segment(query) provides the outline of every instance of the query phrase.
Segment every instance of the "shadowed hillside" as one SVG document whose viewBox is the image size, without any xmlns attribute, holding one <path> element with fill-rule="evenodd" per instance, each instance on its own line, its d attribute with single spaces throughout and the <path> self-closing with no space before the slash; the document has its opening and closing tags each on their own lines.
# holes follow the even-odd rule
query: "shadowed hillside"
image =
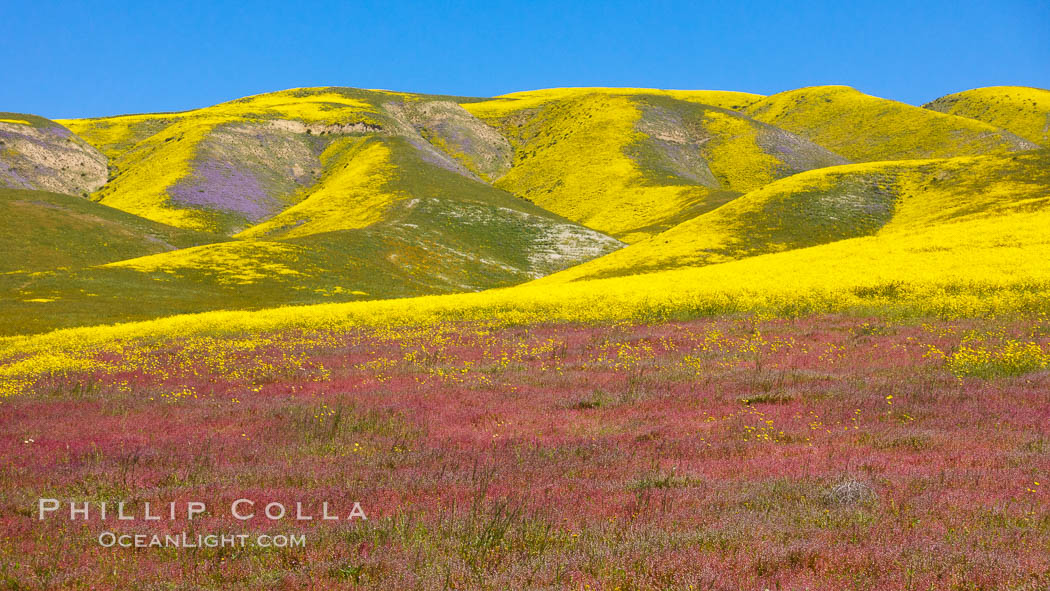
<svg viewBox="0 0 1050 591">
<path fill-rule="evenodd" d="M 85 195 L 99 188 L 106 182 L 107 174 L 106 156 L 61 125 L 43 118 L 31 115 L 0 112 L 0 187 L 41 190 L 78 195 Z"/>
<path fill-rule="evenodd" d="M 1050 90 L 1026 87 L 999 86 L 974 89 L 944 96 L 922 106 L 934 111 L 976 119 L 1009 131 L 1043 147 L 1050 147 Z"/>
<path fill-rule="evenodd" d="M 943 114 L 897 102 L 866 95 L 846 86 L 821 86 L 783 92 L 754 102 L 745 111 L 756 119 L 801 135 L 853 161 L 899 160 L 921 158 L 940 158 L 1010 152 L 1038 148 L 1035 144 L 992 125 L 975 120 Z"/>
</svg>

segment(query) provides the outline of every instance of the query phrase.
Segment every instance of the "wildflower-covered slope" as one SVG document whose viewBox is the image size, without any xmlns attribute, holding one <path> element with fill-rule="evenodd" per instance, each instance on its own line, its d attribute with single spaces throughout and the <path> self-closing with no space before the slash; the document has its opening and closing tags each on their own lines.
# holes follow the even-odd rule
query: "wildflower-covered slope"
<svg viewBox="0 0 1050 591">
<path fill-rule="evenodd" d="M 338 189 L 345 176 L 339 174 L 358 155 L 368 162 L 353 164 L 358 168 L 377 162 L 375 155 L 359 149 L 363 138 L 403 139 L 428 163 L 474 177 L 472 171 L 423 136 L 441 137 L 440 115 L 411 117 L 407 113 L 433 112 L 415 103 L 432 103 L 461 113 L 459 135 L 468 138 L 485 127 L 452 102 L 441 97 L 341 88 L 295 89 L 253 96 L 190 112 L 64 121 L 110 157 L 114 178 L 95 196 L 104 203 L 159 222 L 232 235 L 310 198 L 315 192 Z M 369 188 L 371 192 L 396 192 L 401 188 L 388 185 L 385 178 L 377 178 Z M 475 153 L 500 149 L 478 142 L 472 144 Z M 357 203 L 357 210 L 374 204 Z M 354 207 L 340 213 L 355 215 Z"/>
<path fill-rule="evenodd" d="M 975 119 L 997 126 L 1044 147 L 1050 147 L 1050 91 L 1031 87 L 998 86 L 974 89 L 944 96 L 922 106 L 931 110 Z"/>
<path fill-rule="evenodd" d="M 899 160 L 919 158 L 940 158 L 1008 152 L 1038 148 L 1033 143 L 990 124 L 867 95 L 845 86 L 821 86 L 783 92 L 751 103 L 745 110 L 753 118 L 801 135 L 853 161 Z"/>
<path fill-rule="evenodd" d="M 118 208 L 143 224 L 180 230 L 189 236 L 212 232 L 212 243 L 166 253 L 159 247 L 93 260 L 97 267 L 45 270 L 0 278 L 0 287 L 7 295 L 2 314 L 12 317 L 4 332 L 36 331 L 67 325 L 146 318 L 184 312 L 472 291 L 524 282 L 621 248 L 621 242 L 522 200 L 486 182 L 509 164 L 510 146 L 502 136 L 449 99 L 350 89 L 306 89 L 253 97 L 197 111 L 175 114 L 141 115 L 67 122 L 112 159 L 113 179 L 94 195 L 101 209 Z M 43 242 L 61 242 L 63 231 L 43 232 Z"/>
<path fill-rule="evenodd" d="M 802 89 L 767 97 L 737 92 L 591 88 L 567 88 L 516 93 L 488 99 L 328 87 L 271 92 L 192 111 L 50 122 L 8 117 L 5 125 L 67 130 L 66 144 L 86 147 L 109 176 L 88 201 L 75 186 L 61 189 L 71 196 L 11 197 L 3 224 L 15 256 L 0 280 L 0 333 L 21 334 L 81 325 L 140 320 L 185 313 L 446 294 L 512 286 L 556 274 L 532 287 L 493 293 L 499 307 L 530 309 L 532 298 L 576 304 L 562 282 L 608 278 L 609 283 L 576 282 L 638 292 L 616 296 L 637 308 L 640 297 L 678 300 L 679 287 L 661 282 L 675 268 L 708 277 L 781 255 L 788 273 L 805 274 L 792 257 L 812 247 L 834 249 L 867 238 L 929 236 L 966 220 L 979 235 L 1029 223 L 1044 208 L 1046 155 L 1031 142 L 985 122 L 871 97 L 842 86 Z M 579 302 L 600 307 L 606 296 L 588 292 Z"/>
<path fill-rule="evenodd" d="M 792 133 L 753 120 L 735 110 L 760 97 L 741 93 L 665 91 L 579 88 L 517 93 L 486 101 L 463 104 L 464 108 L 501 131 L 514 148 L 513 165 L 494 185 L 561 215 L 629 242 L 637 242 L 685 220 L 715 208 L 740 195 L 776 179 L 810 169 L 845 163 L 846 159 Z"/>
<path fill-rule="evenodd" d="M 1050 209 L 1050 150 L 1011 154 L 934 160 L 889 161 L 838 166 L 806 172 L 764 186 L 716 210 L 683 223 L 651 239 L 541 280 L 552 282 L 627 275 L 666 269 L 704 266 L 759 255 L 813 246 L 866 235 L 914 232 L 939 224 L 982 218 L 1001 218 L 1020 211 Z"/>
<path fill-rule="evenodd" d="M 213 312 L 105 327 L 76 328 L 42 335 L 0 339 L 0 360 L 22 359 L 0 375 L 8 380 L 19 380 L 22 372 L 35 372 L 43 359 L 75 367 L 84 354 L 158 339 L 205 335 L 233 335 L 291 330 L 338 330 L 358 326 L 427 325 L 449 321 L 481 321 L 494 323 L 603 322 L 626 320 L 644 322 L 739 313 L 755 313 L 790 316 L 826 312 L 846 312 L 866 315 L 957 318 L 1022 314 L 1033 317 L 1050 313 L 1050 234 L 1050 208 L 1027 211 L 1021 206 L 1008 215 L 917 227 L 915 231 L 860 237 L 828 244 L 701 267 L 551 285 L 535 283 L 478 293 L 282 308 L 255 312 Z"/>
</svg>

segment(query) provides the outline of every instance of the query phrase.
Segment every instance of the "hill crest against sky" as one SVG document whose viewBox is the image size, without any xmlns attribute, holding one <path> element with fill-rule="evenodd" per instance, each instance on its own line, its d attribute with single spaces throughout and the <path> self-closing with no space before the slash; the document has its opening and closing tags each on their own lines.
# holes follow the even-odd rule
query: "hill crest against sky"
<svg viewBox="0 0 1050 591">
<path fill-rule="evenodd" d="M 531 1 L 527 10 L 511 1 L 441 5 L 418 2 L 340 2 L 321 0 L 305 5 L 269 5 L 263 11 L 228 2 L 186 3 L 177 11 L 158 12 L 155 6 L 120 3 L 7 3 L 4 17 L 19 24 L 0 39 L 0 50 L 14 57 L 1 73 L 0 102 L 4 109 L 62 118 L 201 108 L 235 97 L 287 88 L 338 84 L 459 96 L 493 96 L 523 89 L 574 86 L 709 88 L 767 94 L 818 84 L 848 84 L 868 93 L 918 106 L 953 91 L 1004 84 L 1050 88 L 1049 5 L 1029 0 L 959 3 L 942 0 L 845 4 L 821 0 L 804 4 L 701 3 L 672 0 L 656 4 Z"/>
</svg>

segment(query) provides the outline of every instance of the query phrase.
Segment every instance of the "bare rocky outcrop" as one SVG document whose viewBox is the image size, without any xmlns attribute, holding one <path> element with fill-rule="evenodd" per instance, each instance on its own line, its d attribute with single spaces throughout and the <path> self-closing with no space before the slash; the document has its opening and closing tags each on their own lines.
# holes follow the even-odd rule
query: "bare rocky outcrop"
<svg viewBox="0 0 1050 591">
<path fill-rule="evenodd" d="M 43 190 L 74 195 L 85 195 L 94 191 L 107 182 L 107 157 L 66 128 L 52 121 L 40 117 L 22 114 L 0 113 L 0 187 Z"/>
<path fill-rule="evenodd" d="M 379 133 L 383 131 L 382 126 L 366 122 L 349 122 L 341 124 L 306 123 L 295 120 L 277 119 L 264 122 L 264 125 L 277 130 L 293 133 L 303 133 L 313 135 L 337 135 Z"/>
</svg>

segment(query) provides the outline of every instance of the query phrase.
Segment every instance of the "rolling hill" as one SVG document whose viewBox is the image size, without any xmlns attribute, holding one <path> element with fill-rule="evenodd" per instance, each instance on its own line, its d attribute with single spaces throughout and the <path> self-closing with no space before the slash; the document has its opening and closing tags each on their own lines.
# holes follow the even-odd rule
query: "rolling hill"
<svg viewBox="0 0 1050 591">
<path fill-rule="evenodd" d="M 380 163 L 377 174 L 388 174 L 400 187 L 380 209 L 373 200 L 383 192 L 356 193 L 347 186 L 325 190 L 239 238 L 86 268 L 0 276 L 1 316 L 14 319 L 3 327 L 5 331 L 25 332 L 100 321 L 109 322 L 215 309 L 257 308 L 274 305 L 398 297 L 476 290 L 524 282 L 621 248 L 620 242 L 520 200 L 504 192 L 424 161 L 399 138 L 362 138 L 381 155 L 395 154 L 394 165 Z M 376 215 L 370 219 L 352 218 L 354 211 Z M 354 171 L 353 179 L 372 179 L 368 174 Z M 367 156 L 356 161 L 371 163 Z"/>
<path fill-rule="evenodd" d="M 493 184 L 556 213 L 630 243 L 642 240 L 685 220 L 715 208 L 760 185 L 802 171 L 847 162 L 844 158 L 792 133 L 753 120 L 736 111 L 718 105 L 740 108 L 759 97 L 742 93 L 626 90 L 579 88 L 511 94 L 488 101 L 465 103 L 462 107 L 502 132 L 514 148 L 514 160 L 509 171 Z"/>
<path fill-rule="evenodd" d="M 756 122 L 727 107 L 740 109 L 760 96 L 745 93 L 582 88 L 522 93 L 484 100 L 336 88 L 294 90 L 255 96 L 191 112 L 63 121 L 110 157 L 114 179 L 96 195 L 102 203 L 169 225 L 230 235 L 260 236 L 283 224 L 302 224 L 309 211 L 334 213 L 328 194 L 346 190 L 361 196 L 355 206 L 340 205 L 341 226 L 360 226 L 382 218 L 381 210 L 406 192 L 399 184 L 405 177 L 385 178 L 381 170 L 402 153 L 512 194 L 566 218 L 628 242 L 647 237 L 776 178 L 846 160 L 789 132 Z M 363 138 L 379 139 L 384 147 Z M 298 236 L 311 230 L 297 227 Z"/>
<path fill-rule="evenodd" d="M 1050 91 L 1036 88 L 1007 86 L 999 86 L 974 89 L 944 96 L 924 105 L 924 108 L 943 113 L 961 116 L 985 122 L 1009 131 L 1043 147 L 1050 147 Z"/>
<path fill-rule="evenodd" d="M 413 147 L 424 151 L 432 163 L 454 169 L 462 168 L 423 139 L 414 129 L 399 122 L 385 112 L 383 104 L 421 99 L 415 96 L 350 89 L 302 89 L 255 96 L 185 113 L 67 121 L 66 125 L 110 155 L 113 178 L 95 197 L 104 204 L 173 226 L 233 235 L 307 198 L 326 174 L 336 169 L 327 163 L 340 159 L 344 151 L 353 149 L 351 138 L 408 134 Z"/>
<path fill-rule="evenodd" d="M 133 348 L 136 343 L 199 336 L 262 334 L 278 331 L 326 331 L 357 327 L 425 326 L 443 322 L 472 321 L 494 326 L 552 322 L 653 322 L 728 314 L 769 314 L 789 317 L 830 312 L 912 318 L 934 316 L 948 319 L 1021 315 L 1026 319 L 1050 315 L 1050 234 L 1050 207 L 1027 209 L 1021 201 L 999 216 L 960 217 L 957 223 L 917 225 L 914 231 L 863 236 L 811 247 L 756 256 L 713 265 L 555 284 L 539 282 L 478 293 L 283 308 L 252 312 L 213 312 L 110 326 L 78 328 L 0 340 L 0 356 L 19 361 L 0 377 L 14 381 L 39 373 L 40 362 L 73 369 L 99 351 Z"/>
<path fill-rule="evenodd" d="M 5 220 L 0 238 L 0 249 L 6 256 L 0 260 L 0 273 L 41 271 L 60 268 L 80 268 L 216 242 L 223 239 L 218 236 L 166 226 L 78 197 L 65 194 L 15 189 L 0 189 L 0 219 Z"/>
<path fill-rule="evenodd" d="M 1035 149 L 1038 145 L 990 124 L 867 95 L 845 86 L 821 86 L 788 91 L 757 100 L 746 107 L 746 112 L 755 119 L 798 134 L 855 162 L 925 158 L 938 158 L 999 153 Z"/>
<path fill-rule="evenodd" d="M 94 266 L 57 264 L 0 277 L 0 290 L 7 295 L 3 315 L 19 319 L 5 331 L 30 331 L 95 321 L 114 321 L 205 310 L 411 296 L 483 289 L 521 283 L 621 248 L 621 242 L 522 200 L 485 182 L 510 158 L 507 140 L 451 101 L 433 97 L 348 89 L 316 89 L 263 95 L 187 113 L 66 121 L 112 159 L 113 179 L 82 206 L 108 211 L 121 210 L 126 222 L 212 239 L 191 241 L 193 247 L 167 252 L 160 248 L 122 251 L 114 247 L 108 258 L 82 258 Z M 52 244 L 56 262 L 80 247 L 65 227 L 41 225 L 41 240 Z"/>
<path fill-rule="evenodd" d="M 807 172 L 768 184 L 708 213 L 681 224 L 653 238 L 540 280 L 543 284 L 626 275 L 679 268 L 706 266 L 754 256 L 820 245 L 861 236 L 917 232 L 934 225 L 986 217 L 999 217 L 1018 211 L 1050 210 L 1050 150 L 1038 150 L 1011 154 L 947 159 L 877 162 L 837 166 Z"/>
</svg>

